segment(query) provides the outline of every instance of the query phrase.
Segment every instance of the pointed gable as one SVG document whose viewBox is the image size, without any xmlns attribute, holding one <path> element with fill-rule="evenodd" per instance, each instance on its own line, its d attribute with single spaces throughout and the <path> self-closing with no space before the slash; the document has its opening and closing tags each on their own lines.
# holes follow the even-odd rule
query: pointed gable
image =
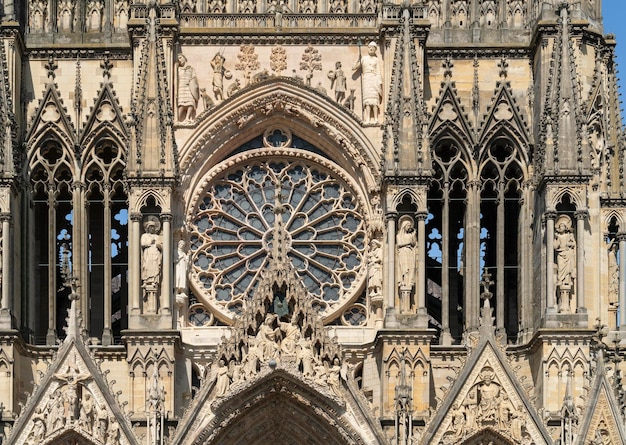
<svg viewBox="0 0 626 445">
<path fill-rule="evenodd" d="M 582 420 L 579 426 L 579 431 L 583 433 L 579 435 L 576 441 L 576 445 L 586 445 L 599 443 L 606 444 L 622 444 L 626 443 L 626 428 L 622 421 L 621 409 L 613 391 L 606 372 L 606 366 L 603 356 L 603 351 L 599 350 L 595 378 L 588 400 L 594 401 L 595 403 L 586 404 L 585 410 L 582 414 Z"/>
<path fill-rule="evenodd" d="M 493 326 L 492 310 L 487 299 L 481 310 L 481 324 L 478 335 L 479 339 L 466 364 L 457 377 L 435 416 L 430 419 L 420 444 L 456 444 L 464 442 L 475 443 L 474 438 L 503 436 L 513 439 L 515 443 L 551 444 L 552 440 L 546 428 L 510 366 L 504 353 L 498 343 Z"/>
<path fill-rule="evenodd" d="M 125 142 L 128 137 L 128 131 L 124 122 L 122 110 L 111 83 L 107 82 L 102 82 L 100 90 L 88 117 L 87 121 L 82 133 L 83 146 L 87 146 L 91 144 L 93 140 L 99 137 L 103 131 L 107 131 L 114 136 L 121 142 Z"/>
<path fill-rule="evenodd" d="M 429 129 L 431 140 L 435 140 L 440 136 L 444 134 L 449 134 L 456 135 L 459 140 L 474 141 L 473 131 L 466 113 L 460 101 L 454 82 L 448 80 L 443 82 L 436 105 L 433 111 Z"/>
<path fill-rule="evenodd" d="M 519 107 L 516 102 L 512 92 L 510 82 L 506 81 L 498 81 L 491 104 L 488 109 L 484 117 L 482 127 L 479 132 L 479 137 L 480 145 L 483 146 L 500 132 L 505 132 L 515 139 L 520 146 L 527 152 L 530 144 L 530 140 L 529 136 L 530 132 Z"/>
<path fill-rule="evenodd" d="M 72 299 L 66 339 L 61 345 L 43 378 L 35 388 L 15 423 L 7 442 L 16 445 L 53 443 L 57 440 L 71 436 L 88 438 L 95 444 L 107 444 L 134 445 L 139 444 L 131 429 L 130 423 L 121 408 L 117 399 L 99 366 L 89 351 L 80 333 L 82 327 L 76 299 Z"/>
<path fill-rule="evenodd" d="M 26 139 L 30 141 L 38 140 L 42 136 L 51 130 L 68 147 L 73 147 L 76 135 L 76 131 L 64 105 L 56 84 L 49 81 L 30 124 Z"/>
</svg>

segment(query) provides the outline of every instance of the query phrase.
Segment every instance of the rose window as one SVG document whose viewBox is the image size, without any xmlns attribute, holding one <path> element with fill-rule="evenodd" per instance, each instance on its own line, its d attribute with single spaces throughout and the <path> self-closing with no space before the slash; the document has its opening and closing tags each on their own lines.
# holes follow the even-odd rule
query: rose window
<svg viewBox="0 0 626 445">
<path fill-rule="evenodd" d="M 282 217 L 283 250 L 287 259 L 298 274 L 311 299 L 311 304 L 319 309 L 324 319 L 332 319 L 355 298 L 364 280 L 363 258 L 365 246 L 365 233 L 361 205 L 339 171 L 310 161 L 318 160 L 325 164 L 329 162 L 316 155 L 307 153 L 306 159 L 290 157 L 290 153 L 285 150 L 279 158 L 268 159 L 267 154 L 245 155 L 247 165 L 225 168 L 208 179 L 197 198 L 191 217 L 191 237 L 192 267 L 190 281 L 195 293 L 223 319 L 229 320 L 242 309 L 247 296 L 253 296 L 262 272 L 268 265 L 274 237 L 276 218 Z M 274 212 L 277 205 L 281 207 L 282 212 Z"/>
</svg>

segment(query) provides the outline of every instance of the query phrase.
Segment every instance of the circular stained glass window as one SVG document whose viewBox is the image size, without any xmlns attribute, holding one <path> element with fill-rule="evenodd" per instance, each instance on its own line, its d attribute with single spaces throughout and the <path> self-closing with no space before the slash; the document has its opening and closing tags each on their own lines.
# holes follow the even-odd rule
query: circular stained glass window
<svg viewBox="0 0 626 445">
<path fill-rule="evenodd" d="M 246 297 L 254 295 L 262 271 L 267 268 L 275 232 L 276 218 L 282 218 L 283 252 L 300 277 L 313 306 L 320 310 L 324 318 L 332 318 L 351 302 L 363 283 L 366 268 L 362 266 L 366 243 L 362 207 L 341 171 L 329 165 L 328 161 L 314 154 L 296 157 L 287 149 L 272 149 L 270 158 L 261 150 L 241 155 L 239 160 L 230 160 L 213 170 L 196 198 L 196 203 L 190 214 L 192 263 L 190 282 L 194 292 L 224 320 L 230 320 L 242 310 Z M 278 204 L 282 212 L 274 212 Z"/>
</svg>

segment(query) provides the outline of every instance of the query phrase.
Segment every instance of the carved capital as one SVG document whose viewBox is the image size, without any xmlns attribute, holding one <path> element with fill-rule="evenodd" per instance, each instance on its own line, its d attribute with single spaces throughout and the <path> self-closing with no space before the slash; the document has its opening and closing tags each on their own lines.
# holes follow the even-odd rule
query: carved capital
<svg viewBox="0 0 626 445">
<path fill-rule="evenodd" d="M 160 217 L 161 217 L 162 222 L 171 222 L 173 218 L 173 215 L 170 213 L 162 213 Z"/>
<path fill-rule="evenodd" d="M 425 221 L 428 219 L 428 215 L 429 215 L 427 211 L 418 211 L 415 216 L 416 220 L 419 221 Z"/>
<path fill-rule="evenodd" d="M 0 222 L 10 222 L 12 218 L 10 213 L 2 212 L 4 213 L 0 213 Z"/>
<path fill-rule="evenodd" d="M 619 242 L 626 241 L 626 232 L 620 232 L 616 234 L 615 239 Z"/>
<path fill-rule="evenodd" d="M 573 213 L 576 220 L 583 220 L 589 217 L 589 212 L 586 210 L 579 210 Z"/>
<path fill-rule="evenodd" d="M 142 214 L 138 212 L 134 212 L 130 214 L 130 217 L 131 221 L 136 222 L 141 222 L 142 218 Z"/>
<path fill-rule="evenodd" d="M 391 220 L 397 220 L 398 214 L 397 212 L 387 212 L 385 215 L 385 221 L 387 222 Z"/>
<path fill-rule="evenodd" d="M 544 219 L 547 220 L 554 220 L 557 218 L 558 214 L 555 210 L 546 210 L 548 211 L 544 212 Z"/>
</svg>

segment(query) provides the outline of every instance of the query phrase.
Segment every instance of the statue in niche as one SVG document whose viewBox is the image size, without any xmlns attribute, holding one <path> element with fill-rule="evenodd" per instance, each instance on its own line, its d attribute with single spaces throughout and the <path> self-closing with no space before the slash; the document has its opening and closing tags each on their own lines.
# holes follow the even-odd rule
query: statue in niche
<svg viewBox="0 0 626 445">
<path fill-rule="evenodd" d="M 282 29 L 283 14 L 292 12 L 288 6 L 285 0 L 273 0 L 270 6 L 266 12 L 275 14 L 274 23 L 275 28 L 279 30 Z"/>
<path fill-rule="evenodd" d="M 198 100 L 199 98 L 199 88 L 195 71 L 188 63 L 186 56 L 183 54 L 179 54 L 177 59 L 178 61 L 178 91 L 177 98 L 178 118 L 179 122 L 190 121 L 195 119 Z"/>
<path fill-rule="evenodd" d="M 87 5 L 87 30 L 93 32 L 101 32 L 102 28 L 102 18 L 104 5 L 102 1 L 96 0 L 90 0 Z"/>
<path fill-rule="evenodd" d="M 363 121 L 368 124 L 374 124 L 378 122 L 379 108 L 379 104 L 382 98 L 382 78 L 379 59 L 376 53 L 377 47 L 376 42 L 370 42 L 367 47 L 368 49 L 368 54 L 361 57 L 354 63 L 353 70 L 361 70 L 362 97 L 363 111 Z"/>
<path fill-rule="evenodd" d="M 257 12 L 256 1 L 254 0 L 239 0 L 238 5 L 238 13 L 249 14 L 254 14 Z"/>
<path fill-rule="evenodd" d="M 411 292 L 415 284 L 415 275 L 416 257 L 415 252 L 417 245 L 417 240 L 415 231 L 413 217 L 404 214 L 399 221 L 399 230 L 396 236 L 396 242 L 398 265 L 398 273 L 397 280 L 399 288 L 400 298 L 400 312 L 409 312 L 411 308 L 410 303 L 410 298 Z"/>
<path fill-rule="evenodd" d="M 619 273 L 618 256 L 619 244 L 614 240 L 610 245 L 608 251 L 608 272 L 609 294 L 609 304 L 614 306 L 619 303 Z"/>
<path fill-rule="evenodd" d="M 182 239 L 178 241 L 176 254 L 175 257 L 175 276 L 174 283 L 176 308 L 177 312 L 178 328 L 186 327 L 186 316 L 188 308 L 189 297 L 187 293 L 187 276 L 190 258 L 189 257 L 189 253 L 185 251 L 186 244 L 185 240 Z"/>
<path fill-rule="evenodd" d="M 299 0 L 300 6 L 299 11 L 300 13 L 309 14 L 313 14 L 317 13 L 317 4 L 315 0 Z"/>
<path fill-rule="evenodd" d="M 338 358 L 334 358 L 332 364 L 328 367 L 327 376 L 327 382 L 332 392 L 337 396 L 341 397 L 340 386 L 340 373 L 341 369 L 340 362 Z"/>
<path fill-rule="evenodd" d="M 163 242 L 160 233 L 160 221 L 156 216 L 150 215 L 145 218 L 144 223 L 144 232 L 141 236 L 140 242 L 142 250 L 141 272 L 142 286 L 144 290 L 144 302 L 146 303 L 145 312 L 153 314 L 157 312 L 157 295 L 161 278 Z"/>
<path fill-rule="evenodd" d="M 331 88 L 334 88 L 335 92 L 335 99 L 340 105 L 345 98 L 345 94 L 347 90 L 347 82 L 346 77 L 342 69 L 342 64 L 339 60 L 335 64 L 335 69 L 333 72 L 332 70 L 328 72 L 328 77 L 331 81 Z"/>
<path fill-rule="evenodd" d="M 298 366 L 302 364 L 302 372 L 305 377 L 312 377 L 314 373 L 314 357 L 313 350 L 309 341 L 303 335 L 297 340 L 296 347 L 296 362 Z"/>
<path fill-rule="evenodd" d="M 219 102 L 224 100 L 224 88 L 223 79 L 226 78 L 227 80 L 232 78 L 230 71 L 226 70 L 224 66 L 225 58 L 222 53 L 217 52 L 213 58 L 210 63 L 213 70 L 213 74 L 212 83 L 213 93 L 215 100 Z"/>
<path fill-rule="evenodd" d="M 373 297 L 382 295 L 382 243 L 377 239 L 373 238 L 370 243 L 370 250 L 368 256 L 368 292 L 370 297 Z"/>
<path fill-rule="evenodd" d="M 560 299 L 559 304 L 559 311 L 566 313 L 571 311 L 571 298 L 574 281 L 576 277 L 576 241 L 573 234 L 571 219 L 566 215 L 561 215 L 557 220 L 555 226 L 555 231 L 554 250 L 556 255 L 557 273 L 557 278 L 556 283 L 559 290 L 558 294 Z"/>
</svg>

